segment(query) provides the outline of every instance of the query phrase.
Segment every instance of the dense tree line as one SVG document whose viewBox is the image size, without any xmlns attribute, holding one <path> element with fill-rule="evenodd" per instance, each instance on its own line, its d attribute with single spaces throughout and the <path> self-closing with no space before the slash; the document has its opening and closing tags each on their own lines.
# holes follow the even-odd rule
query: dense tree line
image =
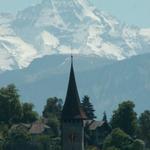
<svg viewBox="0 0 150 150">
<path fill-rule="evenodd" d="M 62 99 L 55 97 L 46 99 L 48 100 L 43 110 L 42 116 L 39 116 L 37 112 L 34 109 L 34 105 L 30 103 L 23 103 L 18 92 L 17 88 L 12 84 L 7 86 L 0 89 L 0 150 L 60 150 L 61 146 L 60 147 L 61 135 L 60 127 L 61 121 L 61 113 L 63 104 Z M 103 143 L 103 150 L 150 150 L 150 110 L 146 110 L 138 117 L 134 109 L 136 107 L 132 101 L 125 101 L 118 105 L 118 108 L 113 112 L 110 122 L 107 118 L 106 113 L 104 113 L 103 121 L 107 122 L 111 125 L 112 129 L 109 135 L 106 133 Z M 23 123 L 27 124 L 31 124 L 38 120 L 43 120 L 43 117 L 46 121 L 46 123 L 51 129 L 46 133 L 34 136 L 25 130 L 21 128 L 17 129 L 10 128 L 15 124 Z M 81 105 L 87 116 L 90 120 L 94 120 L 96 117 L 94 108 L 91 102 L 90 97 L 84 95 Z M 87 142 L 86 150 L 96 150 L 98 146 Z M 86 139 L 90 138 L 90 133 L 85 127 L 85 132 L 87 136 Z"/>
<path fill-rule="evenodd" d="M 30 123 L 35 121 L 38 117 L 37 113 L 34 111 L 33 110 L 34 107 L 33 104 L 27 103 L 21 103 L 20 97 L 18 93 L 18 91 L 15 86 L 15 85 L 12 84 L 2 88 L 0 90 L 0 122 L 5 124 L 12 125 L 10 124 L 21 122 L 26 123 Z"/>
<path fill-rule="evenodd" d="M 0 90 L 0 150 L 59 150 L 60 148 L 60 120 L 62 105 L 62 101 L 61 99 L 53 98 L 49 98 L 43 112 L 43 116 L 39 117 L 37 112 L 35 111 L 34 110 L 34 105 L 31 103 L 23 103 L 21 100 L 15 85 L 12 84 L 2 88 Z M 49 132 L 42 134 L 34 136 L 31 135 L 28 131 L 23 128 L 12 128 L 17 124 L 31 124 L 36 121 L 38 120 L 42 120 L 42 118 L 40 117 L 42 117 L 46 118 L 47 122 L 47 124 L 52 128 Z"/>
</svg>

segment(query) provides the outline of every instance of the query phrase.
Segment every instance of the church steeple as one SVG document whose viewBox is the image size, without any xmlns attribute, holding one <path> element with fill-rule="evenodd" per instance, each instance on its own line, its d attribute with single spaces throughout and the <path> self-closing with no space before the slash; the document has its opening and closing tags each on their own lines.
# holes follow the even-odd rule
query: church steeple
<svg viewBox="0 0 150 150">
<path fill-rule="evenodd" d="M 81 107 L 80 99 L 79 96 L 77 87 L 75 77 L 73 63 L 73 57 L 71 54 L 71 65 L 70 74 L 68 88 L 66 96 L 66 98 L 62 113 L 62 119 L 66 120 L 71 119 L 86 119 L 86 116 Z"/>
<path fill-rule="evenodd" d="M 84 119 L 86 119 L 86 116 L 81 106 L 80 100 L 77 88 L 74 71 L 73 62 L 73 56 L 71 56 L 71 65 L 69 81 L 68 86 L 65 103 L 63 108 L 62 115 L 62 120 L 61 124 L 62 132 L 62 150 L 69 150 L 67 149 L 74 150 L 85 150 L 84 147 Z"/>
</svg>

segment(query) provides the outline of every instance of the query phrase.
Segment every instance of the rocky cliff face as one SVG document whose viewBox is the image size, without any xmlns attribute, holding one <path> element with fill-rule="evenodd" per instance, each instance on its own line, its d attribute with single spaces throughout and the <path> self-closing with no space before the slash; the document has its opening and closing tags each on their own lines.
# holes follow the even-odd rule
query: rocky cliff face
<svg viewBox="0 0 150 150">
<path fill-rule="evenodd" d="M 149 29 L 140 29 L 137 27 L 131 27 L 127 25 L 121 23 L 115 18 L 103 12 L 99 11 L 94 7 L 86 0 L 70 0 L 69 2 L 65 0 L 43 0 L 42 3 L 36 5 L 28 8 L 22 11 L 18 12 L 16 16 L 12 16 L 11 14 L 6 14 L 4 13 L 0 15 L 0 56 L 0 71 L 10 70 L 18 68 L 22 68 L 26 67 L 36 58 L 42 57 L 46 55 L 61 54 L 69 54 L 72 50 L 72 53 L 78 54 L 89 55 L 94 55 L 105 58 L 117 60 L 121 60 L 127 58 L 131 56 L 149 52 L 150 42 L 150 38 Z"/>
</svg>

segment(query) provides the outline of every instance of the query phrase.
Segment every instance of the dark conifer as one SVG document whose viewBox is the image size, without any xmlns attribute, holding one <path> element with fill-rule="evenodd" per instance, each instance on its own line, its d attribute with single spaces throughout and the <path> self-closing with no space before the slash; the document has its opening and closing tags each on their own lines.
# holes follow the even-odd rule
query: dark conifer
<svg viewBox="0 0 150 150">
<path fill-rule="evenodd" d="M 103 121 L 106 122 L 107 122 L 107 117 L 106 112 L 104 112 L 103 117 Z"/>
<path fill-rule="evenodd" d="M 87 95 L 83 97 L 82 102 L 82 106 L 85 113 L 88 118 L 88 119 L 92 119 L 92 120 L 97 117 L 95 115 L 94 113 L 95 111 L 91 102 L 90 101 L 89 95 L 88 97 Z"/>
</svg>

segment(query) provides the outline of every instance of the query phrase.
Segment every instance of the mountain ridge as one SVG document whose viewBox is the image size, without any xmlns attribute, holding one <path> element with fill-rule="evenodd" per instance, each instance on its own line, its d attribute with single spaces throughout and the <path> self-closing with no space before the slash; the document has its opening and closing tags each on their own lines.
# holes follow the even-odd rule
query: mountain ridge
<svg viewBox="0 0 150 150">
<path fill-rule="evenodd" d="M 148 33 L 149 29 L 140 29 L 136 27 L 131 27 L 127 25 L 124 25 L 115 18 L 103 12 L 98 10 L 93 6 L 86 0 L 80 0 L 76 1 L 72 0 L 68 3 L 65 1 L 43 0 L 42 2 L 34 6 L 27 8 L 22 11 L 18 12 L 16 16 L 11 17 L 10 18 L 11 14 L 1 14 L 0 16 L 1 20 L 4 20 L 0 24 L 0 31 L 2 31 L 0 34 L 0 70 L 3 71 L 17 69 L 21 69 L 29 66 L 29 65 L 34 59 L 42 57 L 46 55 L 60 54 L 68 54 L 72 51 L 74 54 L 95 55 L 103 58 L 116 60 L 120 60 L 125 59 L 134 55 L 138 55 L 144 53 L 149 53 L 150 41 L 150 37 Z"/>
<path fill-rule="evenodd" d="M 125 100 L 133 100 L 136 106 L 136 110 L 138 114 L 145 110 L 150 108 L 150 100 L 149 102 L 150 95 L 150 82 L 149 77 L 150 73 L 149 69 L 150 63 L 150 54 L 144 54 L 142 55 L 136 56 L 120 61 L 113 61 L 102 59 L 97 56 L 97 61 L 94 56 L 93 58 L 82 55 L 76 55 L 74 59 L 74 66 L 77 84 L 81 100 L 84 95 L 89 95 L 94 106 L 96 110 L 96 114 L 99 116 L 101 114 L 105 111 L 110 115 L 115 108 L 116 108 L 118 104 Z M 69 75 L 70 63 L 70 55 L 50 55 L 40 59 L 35 60 L 28 68 L 20 70 L 8 71 L 0 75 L 0 85 L 6 85 L 12 83 L 16 85 L 23 100 L 34 103 L 37 111 L 41 113 L 48 97 L 52 97 L 56 96 L 62 98 L 64 101 L 66 92 Z"/>
<path fill-rule="evenodd" d="M 122 100 L 130 99 L 135 102 L 137 112 L 139 113 L 150 106 L 149 100 L 150 96 L 150 82 L 149 78 L 150 74 L 149 68 L 150 64 L 150 29 L 141 29 L 135 26 L 130 26 L 126 24 L 123 24 L 110 15 L 96 9 L 85 0 L 70 0 L 70 3 L 64 3 L 68 1 L 62 0 L 63 4 L 60 5 L 60 0 L 43 0 L 43 2 L 19 12 L 15 16 L 8 13 L 0 14 L 0 85 L 4 86 L 11 83 L 14 83 L 20 91 L 23 100 L 34 103 L 37 111 L 41 112 L 48 97 L 58 96 L 64 100 L 67 86 L 70 64 L 70 53 L 72 52 L 75 58 L 74 64 L 79 91 L 81 99 L 85 95 L 89 95 L 98 115 L 106 111 L 110 114 Z"/>
</svg>

